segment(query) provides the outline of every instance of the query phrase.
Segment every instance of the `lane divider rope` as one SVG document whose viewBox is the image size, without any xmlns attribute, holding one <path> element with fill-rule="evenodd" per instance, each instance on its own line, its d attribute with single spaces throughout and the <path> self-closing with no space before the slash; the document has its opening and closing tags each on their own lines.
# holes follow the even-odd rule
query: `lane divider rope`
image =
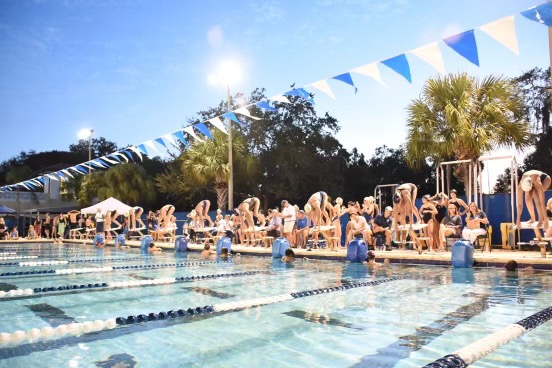
<svg viewBox="0 0 552 368">
<path fill-rule="evenodd" d="M 206 279 L 215 279 L 225 277 L 232 277 L 268 273 L 271 271 L 266 270 L 264 271 L 248 271 L 216 274 L 170 278 L 159 278 L 159 279 L 128 281 L 105 283 L 95 283 L 66 285 L 55 287 L 50 287 L 34 288 L 11 290 L 7 292 L 0 291 L 0 299 L 5 298 L 27 296 L 44 293 L 68 291 L 86 291 L 86 289 L 103 289 L 118 288 L 137 287 L 154 285 L 169 284 L 181 282 L 188 282 Z"/>
<path fill-rule="evenodd" d="M 94 268 L 81 268 L 65 269 L 45 270 L 25 271 L 9 272 L 1 273 L 0 277 L 21 276 L 51 274 L 62 275 L 86 273 L 103 272 L 110 272 L 116 270 L 139 269 L 164 268 L 171 267 L 182 267 L 195 265 L 199 265 L 223 263 L 229 263 L 229 261 L 201 261 L 197 262 L 170 263 L 166 264 L 141 265 L 127 266 L 113 266 Z"/>
<path fill-rule="evenodd" d="M 129 257 L 127 258 L 114 258 L 92 259 L 83 259 L 51 260 L 40 261 L 20 262 L 4 263 L 0 263 L 0 266 L 11 266 L 28 267 L 32 267 L 46 265 L 53 265 L 73 263 L 84 263 L 115 262 L 124 261 L 147 260 L 151 260 L 156 258 L 154 257 Z"/>
<path fill-rule="evenodd" d="M 527 332 L 552 319 L 552 307 L 548 307 L 511 325 L 501 329 L 476 341 L 452 354 L 447 355 L 423 367 L 426 368 L 457 368 L 466 367 L 489 354 L 493 352 L 501 346 L 506 344 L 515 339 L 523 335 Z"/>
<path fill-rule="evenodd" d="M 81 323 L 74 323 L 57 326 L 55 329 L 51 327 L 47 327 L 40 329 L 35 328 L 27 331 L 18 330 L 12 333 L 0 333 L 0 345 L 17 344 L 24 341 L 33 341 L 55 337 L 61 337 L 70 334 L 79 335 L 83 333 L 97 332 L 121 326 L 160 320 L 193 317 L 193 315 L 218 313 L 234 310 L 239 310 L 250 307 L 277 303 L 303 297 L 328 293 L 362 287 L 373 286 L 389 282 L 409 278 L 406 276 L 395 277 L 371 281 L 352 283 L 336 287 L 332 287 L 296 292 L 274 296 L 252 299 L 236 302 L 224 303 L 193 308 L 164 311 L 157 313 L 140 314 L 135 316 L 119 317 L 102 320 L 88 321 Z"/>
</svg>

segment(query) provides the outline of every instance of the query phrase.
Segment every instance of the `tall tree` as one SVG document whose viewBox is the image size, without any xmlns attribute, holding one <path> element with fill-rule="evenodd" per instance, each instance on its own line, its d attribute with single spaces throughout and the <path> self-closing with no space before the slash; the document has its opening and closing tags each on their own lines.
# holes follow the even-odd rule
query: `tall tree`
<svg viewBox="0 0 552 368">
<path fill-rule="evenodd" d="M 550 78 L 550 68 L 545 70 L 537 67 L 525 72 L 514 80 L 517 84 L 525 101 L 525 109 L 528 117 L 533 124 L 534 132 L 538 135 L 544 135 L 551 126 L 550 114 L 552 109 L 551 89 Z"/>
<path fill-rule="evenodd" d="M 103 137 L 97 138 L 91 138 L 91 153 L 92 157 L 100 157 L 114 152 L 118 150 L 117 144 L 114 142 L 108 140 Z M 88 160 L 89 144 L 88 140 L 81 139 L 75 144 L 71 144 L 69 147 L 69 151 L 72 152 L 77 153 L 83 158 L 81 162 Z"/>
<path fill-rule="evenodd" d="M 481 81 L 465 73 L 432 78 L 427 81 L 419 98 L 412 101 L 408 107 L 406 154 L 408 165 L 419 167 L 429 156 L 438 162 L 451 156 L 456 160 L 474 160 L 493 149 L 503 147 L 513 147 L 520 149 L 528 147 L 531 142 L 530 126 L 527 122 L 524 107 L 524 102 L 514 82 L 502 77 L 488 76 Z M 454 175 L 461 178 L 466 187 L 468 174 L 467 165 L 458 165 Z"/>
<path fill-rule="evenodd" d="M 167 172 L 156 176 L 156 184 L 161 192 L 183 197 L 190 201 L 194 198 L 194 195 L 203 191 L 213 191 L 216 195 L 218 208 L 222 209 L 226 207 L 228 191 L 227 187 L 229 171 L 228 154 L 228 136 L 219 131 L 213 131 L 213 140 L 206 139 L 202 142 L 196 140 L 170 165 Z M 255 167 L 255 159 L 248 153 L 244 138 L 240 133 L 235 132 L 232 143 L 234 159 L 234 170 L 236 174 L 248 176 L 253 174 Z"/>
</svg>

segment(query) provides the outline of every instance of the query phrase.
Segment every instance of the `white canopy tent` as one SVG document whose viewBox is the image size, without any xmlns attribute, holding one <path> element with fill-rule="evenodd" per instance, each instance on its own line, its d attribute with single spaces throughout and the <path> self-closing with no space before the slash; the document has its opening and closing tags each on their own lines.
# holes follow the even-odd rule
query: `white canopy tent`
<svg viewBox="0 0 552 368">
<path fill-rule="evenodd" d="M 128 212 L 132 207 L 131 207 L 112 197 L 111 197 L 99 203 L 81 210 L 81 214 L 93 214 L 97 213 L 97 209 L 100 208 L 102 213 L 104 214 L 108 211 L 115 211 L 119 214 L 123 214 Z"/>
</svg>

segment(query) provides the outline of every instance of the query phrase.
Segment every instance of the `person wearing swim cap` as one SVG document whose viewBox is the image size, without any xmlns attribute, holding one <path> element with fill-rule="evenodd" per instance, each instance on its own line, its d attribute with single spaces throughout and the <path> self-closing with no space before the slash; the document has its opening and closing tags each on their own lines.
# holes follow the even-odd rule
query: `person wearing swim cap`
<svg viewBox="0 0 552 368">
<path fill-rule="evenodd" d="M 415 184 L 409 183 L 405 183 L 397 187 L 395 194 L 393 198 L 394 205 L 393 206 L 393 210 L 395 217 L 396 224 L 401 225 L 406 225 L 406 217 L 408 216 L 411 224 L 414 224 L 413 218 L 413 214 L 416 218 L 418 223 L 421 222 L 419 214 L 417 209 L 414 204 L 416 199 L 417 193 L 417 188 Z"/>
<path fill-rule="evenodd" d="M 330 224 L 331 222 L 329 213 L 333 212 L 333 208 L 331 205 L 331 201 L 328 200 L 328 196 L 325 192 L 321 191 L 313 194 L 309 199 L 304 207 L 305 213 L 313 220 L 315 229 L 317 228 L 319 229 L 322 224 Z M 312 215 L 310 214 L 312 211 Z"/>
<path fill-rule="evenodd" d="M 538 170 L 529 170 L 523 174 L 518 186 L 517 203 L 517 217 L 516 224 L 519 230 L 521 223 L 521 214 L 523 210 L 524 198 L 525 200 L 525 204 L 529 213 L 530 217 L 529 223 L 534 223 L 536 218 L 534 207 L 537 206 L 538 221 L 535 227 L 539 228 L 543 225 L 546 230 L 549 226 L 549 221 L 546 215 L 545 192 L 550 186 L 551 182 L 551 178 L 549 175 Z"/>
</svg>

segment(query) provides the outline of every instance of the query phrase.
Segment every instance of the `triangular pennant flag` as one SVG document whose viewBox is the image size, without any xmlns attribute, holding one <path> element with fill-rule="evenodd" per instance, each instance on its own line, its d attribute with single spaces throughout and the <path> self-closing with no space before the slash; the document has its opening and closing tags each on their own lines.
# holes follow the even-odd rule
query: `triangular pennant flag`
<svg viewBox="0 0 552 368">
<path fill-rule="evenodd" d="M 34 189 L 35 187 L 34 183 L 30 182 L 31 181 L 28 181 L 24 182 L 24 183 Z"/>
<path fill-rule="evenodd" d="M 87 165 L 101 168 L 105 168 L 105 166 L 100 163 L 99 163 L 94 160 L 90 161 L 87 161 L 86 163 Z"/>
<path fill-rule="evenodd" d="M 87 174 L 88 172 L 85 168 L 80 165 L 79 165 L 72 167 L 72 169 L 81 174 Z"/>
<path fill-rule="evenodd" d="M 383 64 L 404 77 L 408 82 L 412 83 L 410 69 L 408 61 L 405 54 L 401 54 L 399 55 L 385 60 L 381 62 Z"/>
<path fill-rule="evenodd" d="M 228 112 L 222 115 L 223 117 L 231 120 L 237 123 L 242 126 L 245 126 L 245 124 L 239 120 L 233 112 Z"/>
<path fill-rule="evenodd" d="M 89 171 L 94 170 L 96 169 L 90 165 L 88 165 L 84 163 L 80 164 L 85 168 L 91 170 Z"/>
<path fill-rule="evenodd" d="M 168 147 L 166 145 L 162 138 L 158 138 L 154 140 L 156 141 L 154 142 L 158 142 L 158 143 L 166 148 Z"/>
<path fill-rule="evenodd" d="M 43 184 L 35 178 L 35 179 L 30 180 L 38 186 L 43 187 Z"/>
<path fill-rule="evenodd" d="M 491 37 L 500 43 L 505 46 L 516 54 L 519 54 L 519 50 L 516 33 L 515 26 L 515 20 L 514 15 L 510 15 L 512 16 L 505 17 L 498 20 L 479 27 L 480 30 L 486 33 Z"/>
<path fill-rule="evenodd" d="M 192 137 L 200 142 L 204 142 L 203 141 L 195 132 L 192 125 L 187 127 L 186 127 L 182 130 L 185 132 L 192 136 Z"/>
<path fill-rule="evenodd" d="M 311 86 L 323 92 L 335 100 L 336 99 L 331 88 L 328 83 L 327 80 L 321 80 L 311 84 Z"/>
<path fill-rule="evenodd" d="M 225 127 L 223 123 L 219 117 L 215 117 L 208 120 L 214 127 L 218 128 L 218 129 L 226 134 L 228 134 Z"/>
<path fill-rule="evenodd" d="M 63 169 L 62 172 L 63 172 L 67 175 L 73 178 L 75 177 L 66 169 Z"/>
<path fill-rule="evenodd" d="M 354 87 L 355 89 L 355 93 L 357 93 L 358 89 L 356 88 L 354 84 L 351 76 L 350 73 L 343 73 L 343 74 L 336 76 L 332 77 L 332 79 L 335 79 L 341 81 Z"/>
<path fill-rule="evenodd" d="M 167 134 L 162 137 L 171 144 L 175 146 L 176 146 L 176 142 L 171 134 Z"/>
<path fill-rule="evenodd" d="M 474 34 L 474 29 L 452 36 L 442 39 L 445 43 L 460 55 L 477 66 L 479 66 L 478 52 L 477 47 L 476 40 Z"/>
<path fill-rule="evenodd" d="M 120 163 L 122 162 L 118 155 L 114 153 L 108 155 L 109 157 L 114 159 L 118 161 Z"/>
<path fill-rule="evenodd" d="M 145 144 L 146 145 L 152 149 L 156 152 L 159 152 L 157 148 L 155 146 L 153 142 L 153 140 L 148 140 L 150 141 L 146 141 Z"/>
<path fill-rule="evenodd" d="M 174 133 L 173 134 L 174 138 L 175 137 L 183 143 L 186 148 L 188 146 L 188 142 L 186 140 L 184 135 L 182 131 L 178 131 Z"/>
<path fill-rule="evenodd" d="M 56 172 L 54 173 L 63 179 L 65 178 L 65 175 L 60 171 Z"/>
<path fill-rule="evenodd" d="M 290 103 L 289 99 L 283 95 L 278 95 L 271 97 L 269 100 L 285 103 Z"/>
<path fill-rule="evenodd" d="M 145 144 L 141 144 L 136 146 L 143 154 L 148 155 L 148 153 L 145 147 Z"/>
<path fill-rule="evenodd" d="M 127 148 L 129 149 L 137 154 L 141 161 L 143 161 L 142 153 L 141 152 L 138 148 L 134 146 L 131 146 Z"/>
<path fill-rule="evenodd" d="M 37 177 L 36 179 L 42 183 L 43 185 L 45 183 L 45 179 L 44 181 L 43 177 Z"/>
<path fill-rule="evenodd" d="M 201 123 L 197 123 L 194 125 L 196 129 L 197 129 L 204 135 L 210 139 L 213 140 L 213 137 L 211 133 L 205 124 Z"/>
<path fill-rule="evenodd" d="M 270 105 L 270 103 L 266 101 L 259 101 L 261 102 L 257 102 L 255 105 L 263 109 L 271 111 L 278 111 L 278 109 Z"/>
<path fill-rule="evenodd" d="M 443 74 L 446 73 L 441 51 L 439 47 L 437 42 L 436 42 L 420 47 L 410 51 L 408 51 L 423 60 L 429 64 L 439 72 Z"/>
<path fill-rule="evenodd" d="M 544 24 L 551 28 L 552 24 L 552 3 L 547 2 L 545 3 L 522 12 L 520 13 L 526 18 L 539 23 Z"/>
<path fill-rule="evenodd" d="M 233 111 L 236 113 L 238 113 L 247 116 L 252 119 L 257 120 L 258 120 L 262 119 L 251 115 L 249 111 L 246 107 L 241 107 Z"/>
<path fill-rule="evenodd" d="M 53 180 L 58 181 L 59 181 L 59 179 L 55 177 L 56 176 L 50 174 L 46 174 L 47 177 Z"/>
<path fill-rule="evenodd" d="M 24 183 L 18 183 L 17 185 L 23 186 L 24 187 L 29 190 L 31 190 L 33 189 L 29 187 Z"/>
<path fill-rule="evenodd" d="M 123 158 L 127 164 L 129 161 L 129 160 L 126 155 L 121 152 L 115 152 L 114 154 Z"/>
<path fill-rule="evenodd" d="M 97 165 L 102 168 L 107 168 L 110 166 L 108 165 L 102 161 L 98 159 L 94 159 L 96 160 L 93 160 L 93 163 Z"/>
<path fill-rule="evenodd" d="M 110 159 L 106 156 L 102 156 L 101 159 L 113 165 L 115 165 L 119 163 L 121 161 L 117 161 Z"/>
<path fill-rule="evenodd" d="M 378 63 L 372 63 L 350 70 L 353 72 L 373 78 L 375 80 L 385 86 L 385 84 L 382 80 L 380 74 L 377 64 Z"/>
<path fill-rule="evenodd" d="M 131 150 L 130 152 L 129 149 L 131 147 L 127 148 L 128 149 L 122 151 L 122 153 L 123 153 L 127 156 L 134 162 L 135 162 L 134 158 L 132 154 L 133 151 Z"/>
</svg>

